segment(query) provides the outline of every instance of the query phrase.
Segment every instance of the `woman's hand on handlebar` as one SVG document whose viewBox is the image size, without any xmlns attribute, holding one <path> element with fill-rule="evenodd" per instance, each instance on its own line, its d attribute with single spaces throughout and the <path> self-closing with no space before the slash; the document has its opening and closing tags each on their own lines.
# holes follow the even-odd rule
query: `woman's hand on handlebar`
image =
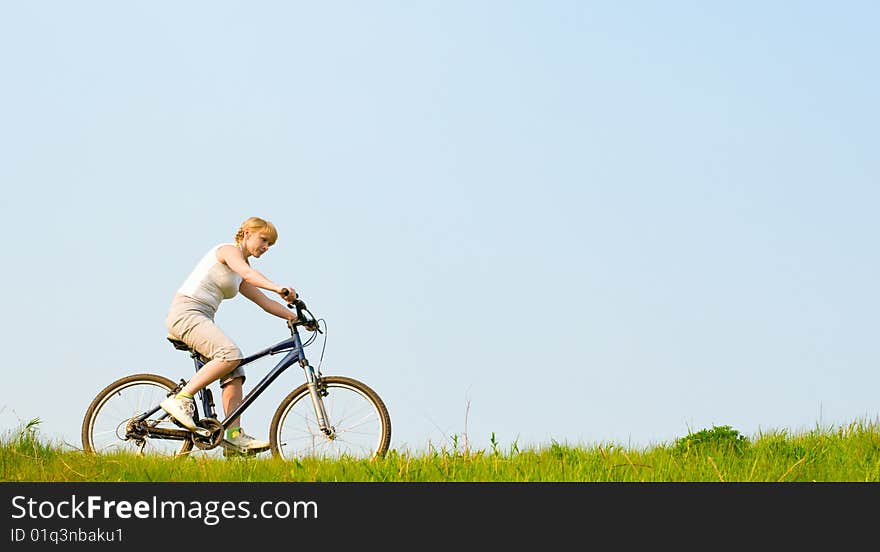
<svg viewBox="0 0 880 552">
<path fill-rule="evenodd" d="M 314 332 L 323 333 L 323 332 L 320 328 L 318 321 L 312 318 L 308 317 L 301 319 L 295 316 L 287 319 L 287 324 L 292 333 L 294 328 L 294 327 L 298 325 L 302 325 L 306 330 Z"/>
<path fill-rule="evenodd" d="M 304 302 L 300 299 L 298 295 L 292 287 L 288 288 L 282 288 L 278 293 L 287 303 L 288 308 L 295 309 L 296 315 L 292 317 L 288 318 L 288 325 L 292 332 L 295 325 L 303 325 L 308 331 L 323 333 L 320 329 L 318 322 L 308 310 Z M 308 316 L 303 316 L 304 311 Z"/>
<path fill-rule="evenodd" d="M 292 287 L 284 287 L 278 292 L 282 299 L 286 301 L 288 305 L 292 304 L 296 300 L 298 296 L 294 288 Z"/>
</svg>

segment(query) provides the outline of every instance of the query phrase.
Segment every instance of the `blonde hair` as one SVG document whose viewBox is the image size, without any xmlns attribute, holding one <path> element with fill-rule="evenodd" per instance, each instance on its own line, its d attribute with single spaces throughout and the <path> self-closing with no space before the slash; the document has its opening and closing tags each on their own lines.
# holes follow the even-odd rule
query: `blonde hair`
<svg viewBox="0 0 880 552">
<path fill-rule="evenodd" d="M 235 235 L 235 243 L 240 244 L 243 239 L 246 231 L 256 231 L 265 234 L 271 247 L 276 242 L 278 234 L 274 225 L 270 222 L 258 217 L 250 217 L 242 223 L 242 224 Z"/>
</svg>

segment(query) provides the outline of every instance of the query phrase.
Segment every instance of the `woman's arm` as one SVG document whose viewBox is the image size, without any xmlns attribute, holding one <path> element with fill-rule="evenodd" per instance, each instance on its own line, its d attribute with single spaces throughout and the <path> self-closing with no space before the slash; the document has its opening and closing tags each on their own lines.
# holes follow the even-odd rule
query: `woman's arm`
<svg viewBox="0 0 880 552">
<path fill-rule="evenodd" d="M 243 280 L 239 287 L 240 293 L 258 305 L 266 312 L 287 320 L 296 320 L 296 313 L 283 305 L 269 298 L 264 294 L 255 286 Z"/>
</svg>

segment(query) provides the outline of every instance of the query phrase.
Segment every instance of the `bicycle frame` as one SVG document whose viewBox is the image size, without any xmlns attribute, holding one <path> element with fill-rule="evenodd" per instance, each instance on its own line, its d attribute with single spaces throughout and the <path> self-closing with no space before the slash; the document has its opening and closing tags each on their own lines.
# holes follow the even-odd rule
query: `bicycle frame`
<svg viewBox="0 0 880 552">
<path fill-rule="evenodd" d="M 306 373 L 307 380 L 314 380 L 314 373 L 305 357 L 299 333 L 295 331 L 291 338 L 286 339 L 276 344 L 242 359 L 240 367 L 269 355 L 280 353 L 289 348 L 292 348 L 278 363 L 273 369 L 268 372 L 242 400 L 240 404 L 221 421 L 221 425 L 227 430 L 230 426 L 230 422 L 242 414 L 269 386 L 278 376 L 295 363 L 299 362 Z M 210 398 L 206 388 L 200 391 L 203 411 L 207 417 L 211 412 L 209 408 Z M 204 364 L 200 357 L 195 356 L 194 361 L 196 373 Z"/>
<path fill-rule="evenodd" d="M 236 419 L 262 394 L 277 377 L 295 363 L 299 363 L 303 369 L 321 431 L 329 435 L 332 430 L 328 427 L 326 413 L 317 388 L 318 380 L 313 368 L 309 363 L 304 353 L 304 349 L 297 327 L 292 328 L 292 336 L 278 343 L 244 358 L 238 366 L 243 366 L 261 358 L 289 350 L 282 360 L 264 376 L 247 395 L 243 397 L 242 402 L 220 422 L 224 430 L 228 429 L 231 425 L 231 421 Z M 202 411 L 205 417 L 215 417 L 214 406 L 210 390 L 206 387 L 198 392 L 202 407 Z M 199 354 L 190 351 L 197 371 L 205 364 Z M 158 405 L 137 418 L 137 421 L 142 421 L 161 409 Z"/>
</svg>

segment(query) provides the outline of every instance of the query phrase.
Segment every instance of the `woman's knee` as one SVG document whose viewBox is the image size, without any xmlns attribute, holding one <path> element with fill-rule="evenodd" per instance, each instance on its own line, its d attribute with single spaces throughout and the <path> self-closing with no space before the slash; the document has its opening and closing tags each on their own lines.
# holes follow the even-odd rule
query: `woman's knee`
<svg viewBox="0 0 880 552">
<path fill-rule="evenodd" d="M 225 361 L 230 363 L 226 367 L 225 375 L 220 378 L 220 384 L 222 388 L 229 383 L 234 382 L 241 384 L 243 384 L 245 380 L 244 368 L 240 366 L 242 360 Z"/>
</svg>

